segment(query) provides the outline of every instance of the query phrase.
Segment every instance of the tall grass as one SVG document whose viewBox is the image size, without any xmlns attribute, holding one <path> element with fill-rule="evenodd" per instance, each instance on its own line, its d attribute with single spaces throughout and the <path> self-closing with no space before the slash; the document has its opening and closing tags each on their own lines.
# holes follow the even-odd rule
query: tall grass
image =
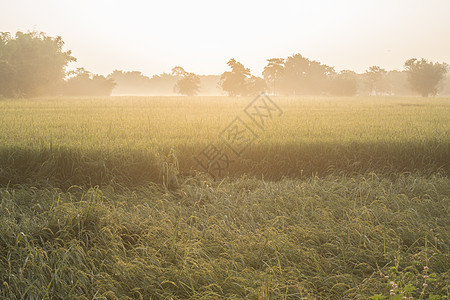
<svg viewBox="0 0 450 300">
<path fill-rule="evenodd" d="M 83 190 L 76 186 L 65 192 L 55 188 L 39 189 L 20 187 L 1 189 L 0 274 L 0 296 L 6 299 L 76 299 L 112 299 L 116 298 L 173 299 L 235 298 L 268 299 L 280 298 L 333 299 L 353 298 L 366 299 L 373 294 L 389 292 L 379 272 L 387 273 L 390 267 L 417 273 L 426 266 L 437 276 L 425 294 L 448 295 L 450 226 L 449 213 L 449 196 L 450 184 L 447 178 L 440 176 L 429 178 L 411 175 L 397 175 L 394 180 L 372 174 L 370 176 L 311 178 L 303 181 L 289 180 L 270 182 L 243 177 L 235 180 L 213 181 L 199 177 L 181 182 L 177 190 L 169 191 L 154 185 L 132 191 L 118 193 L 112 188 Z"/>
</svg>

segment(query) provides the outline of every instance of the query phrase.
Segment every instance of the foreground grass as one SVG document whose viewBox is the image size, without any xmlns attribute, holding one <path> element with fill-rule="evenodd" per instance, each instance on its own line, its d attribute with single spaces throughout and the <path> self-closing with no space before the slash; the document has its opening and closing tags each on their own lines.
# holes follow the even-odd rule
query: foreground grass
<svg viewBox="0 0 450 300">
<path fill-rule="evenodd" d="M 404 291 L 401 296 L 428 298 L 432 294 L 448 298 L 450 261 L 449 179 L 445 176 L 435 175 L 426 178 L 415 174 L 381 176 L 371 175 L 354 177 L 340 176 L 271 182 L 243 177 L 234 180 L 212 181 L 201 177 L 181 179 L 176 189 L 168 190 L 156 184 L 131 191 L 116 192 L 113 187 L 84 189 L 73 187 L 66 191 L 51 187 L 38 189 L 25 186 L 0 188 L 0 296 L 5 299 L 135 299 L 202 299 L 206 298 L 249 299 L 299 298 L 312 299 L 365 299 L 376 294 L 389 295 L 392 279 L 398 286 L 394 292 Z M 424 278 L 424 266 L 426 271 L 430 278 Z"/>
</svg>

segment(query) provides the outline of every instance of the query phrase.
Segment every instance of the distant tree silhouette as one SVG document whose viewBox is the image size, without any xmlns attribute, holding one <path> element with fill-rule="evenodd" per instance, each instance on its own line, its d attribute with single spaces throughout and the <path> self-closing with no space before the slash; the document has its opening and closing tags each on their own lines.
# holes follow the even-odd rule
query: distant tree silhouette
<svg viewBox="0 0 450 300">
<path fill-rule="evenodd" d="M 15 71 L 11 65 L 6 61 L 4 60 L 0 60 L 0 98 L 3 97 L 13 97 L 15 92 L 16 92 L 16 88 L 14 80 L 15 76 Z"/>
<path fill-rule="evenodd" d="M 174 86 L 174 91 L 177 93 L 188 96 L 193 96 L 198 94 L 200 87 L 200 77 L 193 73 L 189 73 L 185 71 L 182 67 L 178 66 L 172 69 L 172 75 L 180 78 Z"/>
<path fill-rule="evenodd" d="M 408 81 L 408 76 L 406 71 L 402 71 L 392 70 L 386 74 L 386 82 L 388 93 L 391 95 L 406 95 L 410 96 L 414 94 L 412 90 Z"/>
<path fill-rule="evenodd" d="M 444 80 L 440 82 L 439 87 L 443 88 L 439 90 L 439 94 L 441 95 L 450 96 L 450 76 L 447 75 Z"/>
<path fill-rule="evenodd" d="M 174 87 L 180 79 L 180 76 L 176 76 L 168 73 L 164 73 L 150 77 L 144 75 L 138 71 L 126 71 L 116 70 L 107 76 L 114 80 L 117 84 L 112 92 L 116 95 L 172 95 L 179 92 L 174 91 Z M 197 75 L 200 79 L 200 88 L 199 93 L 206 95 L 221 95 L 221 90 L 217 87 L 220 75 Z"/>
<path fill-rule="evenodd" d="M 106 78 L 100 75 L 95 75 L 88 71 L 83 68 L 79 68 L 75 71 L 68 72 L 69 77 L 66 82 L 63 88 L 63 95 L 70 96 L 110 96 L 111 93 L 115 85 L 114 80 L 110 78 Z"/>
<path fill-rule="evenodd" d="M 54 38 L 46 36 L 45 33 L 32 31 L 27 33 L 17 32 L 13 38 L 10 33 L 0 33 L 0 78 L 4 79 L 0 85 L 0 94 L 6 95 L 10 97 L 26 97 L 56 94 L 63 83 L 65 75 L 65 68 L 69 62 L 76 61 L 71 55 L 71 51 L 62 52 L 62 47 L 64 43 L 61 37 Z"/>
<path fill-rule="evenodd" d="M 233 58 L 228 61 L 227 64 L 231 69 L 231 71 L 227 71 L 222 74 L 220 78 L 219 84 L 225 92 L 226 92 L 231 96 L 239 96 L 239 95 L 243 96 L 247 95 L 249 91 L 248 88 L 248 80 L 250 77 L 250 70 L 244 67 L 244 65 L 237 61 Z"/>
<path fill-rule="evenodd" d="M 272 59 L 267 59 L 268 63 L 264 68 L 263 73 L 264 78 L 269 86 L 272 88 L 272 92 L 275 96 L 277 93 L 277 89 L 281 79 L 284 73 L 284 59 L 280 58 L 270 58 Z"/>
<path fill-rule="evenodd" d="M 140 71 L 124 71 L 116 70 L 107 76 L 115 81 L 117 85 L 114 89 L 114 93 L 120 95 L 172 95 L 174 92 L 174 87 L 180 78 L 180 77 L 168 73 L 164 73 L 152 76 L 151 78 L 142 74 Z"/>
<path fill-rule="evenodd" d="M 294 54 L 286 59 L 284 66 L 284 74 L 282 82 L 282 87 L 285 93 L 294 95 L 303 94 L 315 94 L 327 91 L 328 81 L 330 75 L 334 74 L 334 69 L 331 67 L 308 59 L 299 54 Z"/>
<path fill-rule="evenodd" d="M 417 92 L 424 97 L 428 97 L 430 95 L 436 95 L 438 91 L 438 84 L 444 79 L 446 74 L 448 70 L 448 65 L 444 63 L 443 64 L 430 62 L 423 58 L 420 61 L 415 58 L 411 59 L 406 61 L 404 66 L 408 75 L 408 80 L 411 85 L 412 89 Z"/>
<path fill-rule="evenodd" d="M 343 70 L 338 74 L 334 75 L 331 80 L 330 87 L 330 93 L 337 96 L 352 96 L 356 94 L 357 90 L 357 75 L 354 71 L 348 70 Z"/>
<path fill-rule="evenodd" d="M 381 94 L 387 91 L 387 87 L 386 80 L 387 72 L 385 69 L 381 68 L 378 66 L 372 66 L 364 73 L 365 79 L 366 77 L 366 82 L 369 88 L 370 94 L 376 93 L 374 94 L 378 95 Z"/>
<path fill-rule="evenodd" d="M 266 82 L 263 78 L 254 76 L 251 76 L 247 81 L 247 95 L 251 95 L 253 96 L 257 95 L 262 92 L 267 92 L 268 88 Z"/>
<path fill-rule="evenodd" d="M 173 68 L 172 67 L 171 74 L 174 76 L 183 76 L 187 74 L 187 73 L 181 66 L 177 66 Z"/>
<path fill-rule="evenodd" d="M 118 92 L 118 94 L 123 94 L 132 95 L 134 94 L 141 95 L 150 93 L 152 90 L 150 84 L 150 78 L 144 75 L 138 71 L 127 71 L 115 70 L 106 78 L 114 80 L 116 84 L 115 89 L 114 87 L 114 92 Z"/>
</svg>

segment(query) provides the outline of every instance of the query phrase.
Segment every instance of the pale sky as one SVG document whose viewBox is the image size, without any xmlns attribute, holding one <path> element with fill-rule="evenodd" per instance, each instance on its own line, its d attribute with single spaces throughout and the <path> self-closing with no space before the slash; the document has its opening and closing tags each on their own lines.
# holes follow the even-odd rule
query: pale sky
<svg viewBox="0 0 450 300">
<path fill-rule="evenodd" d="M 227 68 L 226 63 L 230 58 L 234 58 L 250 68 L 253 74 L 260 76 L 267 58 L 284 57 L 297 53 L 306 57 L 334 67 L 338 71 L 346 68 L 363 73 L 370 65 L 378 65 L 389 70 L 396 69 L 400 70 L 407 59 L 414 57 L 450 63 L 450 0 L 299 0 L 295 1 L 279 0 L 275 1 L 231 0 L 222 1 L 206 0 L 119 1 L 109 0 L 0 0 L 0 31 L 9 32 L 36 30 L 44 32 L 51 36 L 61 35 L 65 43 L 64 51 L 70 49 L 79 62 L 70 64 L 70 69 L 84 67 L 92 72 L 107 75 L 115 69 L 140 71 L 148 76 L 170 71 L 172 67 L 179 65 L 188 71 L 200 74 L 222 74 Z"/>
</svg>

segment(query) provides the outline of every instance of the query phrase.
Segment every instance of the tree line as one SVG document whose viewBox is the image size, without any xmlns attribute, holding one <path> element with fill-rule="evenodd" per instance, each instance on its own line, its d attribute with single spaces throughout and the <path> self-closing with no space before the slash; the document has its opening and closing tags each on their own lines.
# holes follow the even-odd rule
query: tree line
<svg viewBox="0 0 450 300">
<path fill-rule="evenodd" d="M 371 66 L 362 75 L 350 70 L 336 72 L 332 67 L 304 57 L 300 54 L 294 54 L 286 58 L 268 58 L 261 77 L 252 75 L 250 69 L 232 58 L 227 62 L 228 70 L 220 75 L 197 75 L 179 66 L 174 67 L 171 72 L 148 77 L 137 71 L 128 72 L 116 70 L 107 76 L 94 74 L 83 68 L 67 72 L 66 68 L 69 63 L 77 61 L 71 52 L 61 50 L 64 43 L 61 37 L 49 37 L 45 33 L 31 32 L 26 33 L 18 32 L 13 36 L 9 33 L 0 33 L 0 96 L 9 97 L 29 97 L 53 95 L 80 96 L 86 95 L 97 96 L 109 96 L 114 88 L 122 94 L 133 94 L 137 91 L 148 94 L 166 94 L 170 92 L 191 96 L 201 93 L 214 94 L 219 90 L 231 96 L 249 96 L 264 92 L 276 95 L 335 95 L 339 96 L 366 95 L 393 95 L 417 93 L 425 97 L 437 94 L 442 87 L 449 67 L 446 63 L 431 62 L 423 58 L 419 60 L 415 58 L 405 61 L 403 71 L 388 71 L 378 66 Z"/>
<path fill-rule="evenodd" d="M 343 96 L 351 96 L 361 92 L 365 94 L 387 95 L 396 94 L 394 90 L 399 88 L 401 79 L 408 82 L 411 90 L 425 97 L 437 94 L 440 86 L 449 68 L 447 64 L 430 62 L 425 59 L 418 60 L 414 58 L 405 62 L 403 72 L 395 71 L 389 72 L 378 66 L 371 66 L 364 74 L 358 74 L 350 70 L 344 70 L 337 73 L 334 68 L 316 61 L 307 59 L 300 54 L 295 54 L 286 58 L 274 58 L 268 59 L 263 71 L 263 78 L 251 76 L 249 69 L 232 59 L 228 63 L 231 69 L 221 75 L 219 83 L 224 91 L 231 95 L 246 95 L 253 94 L 258 91 L 264 91 L 276 95 L 310 95 L 323 94 Z"/>
</svg>

